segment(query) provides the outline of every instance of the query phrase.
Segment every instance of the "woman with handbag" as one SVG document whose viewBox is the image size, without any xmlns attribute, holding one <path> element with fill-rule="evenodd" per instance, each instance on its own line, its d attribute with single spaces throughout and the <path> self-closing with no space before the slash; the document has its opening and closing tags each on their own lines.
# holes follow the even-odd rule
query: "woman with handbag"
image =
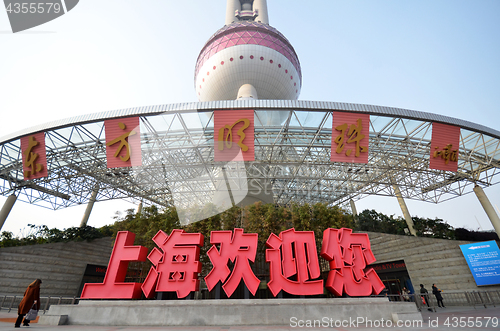
<svg viewBox="0 0 500 331">
<path fill-rule="evenodd" d="M 443 301 L 443 298 L 441 294 L 441 290 L 436 287 L 434 283 L 432 286 L 432 291 L 435 296 L 439 307 L 445 308 Z"/>
<path fill-rule="evenodd" d="M 40 307 L 40 284 L 43 282 L 39 279 L 37 279 L 29 285 L 24 294 L 24 296 L 19 305 L 18 310 L 18 317 L 15 324 L 15 328 L 19 328 L 24 316 L 33 308 L 38 311 Z M 30 320 L 25 319 L 23 323 L 24 326 L 29 326 Z"/>
</svg>

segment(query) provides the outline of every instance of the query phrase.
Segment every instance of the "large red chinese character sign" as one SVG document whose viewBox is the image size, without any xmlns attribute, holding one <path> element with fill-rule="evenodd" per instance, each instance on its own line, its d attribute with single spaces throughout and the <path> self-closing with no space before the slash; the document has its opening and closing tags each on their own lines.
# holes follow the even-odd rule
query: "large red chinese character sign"
<svg viewBox="0 0 500 331">
<path fill-rule="evenodd" d="M 109 168 L 140 166 L 142 162 L 140 135 L 139 117 L 135 117 L 133 118 L 128 118 L 108 120 L 105 121 L 106 146 L 107 166 Z"/>
<path fill-rule="evenodd" d="M 104 280 L 102 284 L 85 284 L 80 298 L 89 299 L 137 299 L 141 297 L 141 283 L 126 283 L 124 282 L 129 262 L 136 261 L 145 261 L 147 254 L 147 248 L 142 246 L 133 246 L 135 234 L 127 231 L 119 231 L 117 235 Z"/>
<path fill-rule="evenodd" d="M 85 284 L 81 298 L 86 299 L 129 299 L 141 297 L 141 289 L 146 297 L 151 298 L 158 292 L 176 292 L 178 298 L 184 298 L 194 291 L 198 291 L 200 282 L 198 278 L 201 271 L 201 264 L 199 260 L 200 248 L 203 244 L 203 235 L 199 233 L 187 233 L 182 230 L 173 230 L 170 236 L 160 230 L 152 239 L 159 247 L 153 249 L 147 257 L 153 264 L 143 284 L 124 282 L 129 261 L 146 261 L 147 250 L 143 246 L 133 246 L 135 234 L 124 231 L 118 233 L 103 284 Z M 282 291 L 296 295 L 318 295 L 323 293 L 323 280 L 319 278 L 321 274 L 313 231 L 297 231 L 293 228 L 282 232 L 278 236 L 271 234 L 266 242 L 266 260 L 269 264 L 270 280 L 267 285 L 274 297 Z M 385 286 L 373 269 L 366 266 L 375 261 L 367 234 L 354 234 L 351 229 L 325 229 L 321 252 L 321 256 L 329 262 L 330 269 L 325 287 L 339 297 L 345 293 L 350 296 L 367 296 L 380 293 Z M 246 234 L 242 228 L 231 231 L 212 231 L 210 241 L 212 246 L 207 253 L 214 267 L 205 278 L 208 289 L 212 290 L 219 282 L 223 283 L 223 288 L 228 297 L 232 296 L 242 279 L 250 292 L 255 295 L 261 281 L 253 273 L 249 263 L 255 261 L 258 239 L 257 233 Z"/>
<path fill-rule="evenodd" d="M 295 231 L 294 228 L 281 232 L 279 237 L 272 233 L 266 242 L 266 246 L 270 248 L 266 250 L 266 260 L 270 265 L 270 280 L 267 286 L 275 297 L 282 290 L 293 295 L 317 295 L 323 293 L 323 280 L 315 280 L 321 275 L 313 231 Z M 294 280 L 290 279 L 292 276 Z"/>
<path fill-rule="evenodd" d="M 21 138 L 21 146 L 23 169 L 24 179 L 27 180 L 44 177 L 48 176 L 47 166 L 45 142 L 45 134 L 43 132 L 24 137 Z"/>
<path fill-rule="evenodd" d="M 332 112 L 333 120 L 332 134 L 331 161 L 334 162 L 368 163 L 369 127 L 370 121 L 370 114 L 363 114 L 336 112 Z"/>
<path fill-rule="evenodd" d="M 242 229 L 234 229 L 234 235 L 232 231 L 211 231 L 210 243 L 213 245 L 208 251 L 208 255 L 214 267 L 204 279 L 210 292 L 220 280 L 223 284 L 223 288 L 228 297 L 233 294 L 242 279 L 250 292 L 254 295 L 259 287 L 260 281 L 253 272 L 248 261 L 254 262 L 256 254 L 258 241 L 258 234 L 244 234 Z M 227 266 L 230 260 L 234 265 L 232 272 Z M 221 244 L 218 251 L 215 244 Z"/>
<path fill-rule="evenodd" d="M 215 161 L 233 161 L 241 151 L 243 157 L 243 161 L 255 161 L 254 144 L 254 110 L 220 110 L 214 112 L 214 157 Z"/>
<path fill-rule="evenodd" d="M 148 256 L 148 258 L 153 264 L 143 284 L 142 288 L 145 295 L 149 298 L 153 297 L 156 292 L 176 292 L 178 298 L 183 298 L 189 295 L 193 291 L 198 291 L 200 282 L 198 278 L 198 273 L 201 272 L 201 263 L 199 262 L 200 248 L 203 244 L 204 236 L 199 233 L 185 233 L 184 230 L 173 230 L 169 237 L 161 230 L 153 237 L 153 241 L 157 244 L 160 249 L 154 248 Z"/>
<path fill-rule="evenodd" d="M 367 234 L 353 234 L 351 229 L 343 228 L 339 230 L 329 228 L 324 231 L 323 242 L 321 252 L 321 256 L 325 259 L 330 262 L 330 269 L 327 281 L 325 286 L 329 291 L 338 296 L 342 296 L 344 292 L 350 296 L 368 296 L 372 294 L 379 294 L 385 286 L 372 268 L 365 269 L 367 265 L 375 262 L 375 258 L 371 249 L 369 239 Z"/>
<path fill-rule="evenodd" d="M 458 154 L 460 135 L 460 127 L 433 122 L 432 127 L 432 135 L 429 167 L 432 169 L 443 170 L 456 172 L 458 168 Z"/>
</svg>

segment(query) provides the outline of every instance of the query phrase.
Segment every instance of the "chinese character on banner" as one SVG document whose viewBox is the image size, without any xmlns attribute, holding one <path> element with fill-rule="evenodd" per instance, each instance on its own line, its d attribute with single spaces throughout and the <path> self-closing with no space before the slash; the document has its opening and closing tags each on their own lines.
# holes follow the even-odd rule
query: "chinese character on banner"
<svg viewBox="0 0 500 331">
<path fill-rule="evenodd" d="M 457 172 L 458 168 L 458 154 L 460 135 L 460 127 L 439 123 L 433 122 L 432 127 L 432 135 L 430 157 L 429 168 L 433 169 Z"/>
<path fill-rule="evenodd" d="M 332 112 L 333 120 L 331 150 L 331 162 L 338 162 L 363 163 L 368 163 L 369 128 L 370 122 L 370 115 L 368 114 L 345 113 L 341 112 Z"/>
<path fill-rule="evenodd" d="M 234 233 L 231 231 L 211 231 L 210 241 L 213 246 L 208 251 L 208 255 L 214 267 L 204 279 L 210 292 L 220 280 L 223 284 L 223 289 L 229 298 L 234 292 L 242 279 L 250 292 L 254 295 L 259 287 L 260 281 L 253 272 L 248 261 L 254 262 L 256 254 L 258 241 L 258 234 L 254 233 L 250 234 L 244 234 L 242 229 L 235 228 Z M 234 265 L 232 272 L 228 267 L 229 259 Z M 221 244 L 218 251 L 215 244 Z"/>
<path fill-rule="evenodd" d="M 133 118 L 127 118 L 107 120 L 105 122 L 106 146 L 107 168 L 112 168 L 138 166 L 142 165 L 142 160 L 140 136 L 139 116 Z"/>
<path fill-rule="evenodd" d="M 333 229 L 329 228 L 324 231 L 321 255 L 325 260 L 329 261 L 330 269 L 325 287 L 332 293 L 338 296 L 342 296 L 344 292 L 350 296 L 368 296 L 372 294 L 378 294 L 386 287 L 372 268 L 365 268 L 370 264 L 376 261 L 370 246 L 368 235 L 357 233 L 353 234 L 351 229 L 344 228 L 340 229 Z"/>
<path fill-rule="evenodd" d="M 146 247 L 133 245 L 135 237 L 134 233 L 126 231 L 118 231 L 113 249 L 103 283 L 95 283 L 85 284 L 81 296 L 82 299 L 138 299 L 142 296 L 141 289 L 141 283 L 134 283 L 124 282 L 129 262 L 138 261 L 146 261 L 147 251 Z"/>
<path fill-rule="evenodd" d="M 232 161 L 238 154 L 241 150 L 243 157 L 243 161 L 255 161 L 254 138 L 254 110 L 220 110 L 214 112 L 214 157 L 215 161 Z"/>
<path fill-rule="evenodd" d="M 321 275 L 317 253 L 315 239 L 313 231 L 297 231 L 294 228 L 281 232 L 279 237 L 272 233 L 266 242 L 266 246 L 270 248 L 266 250 L 266 260 L 270 265 L 270 280 L 267 286 L 275 297 L 281 290 L 294 295 L 317 295 L 323 293 L 323 280 L 315 280 Z"/>
<path fill-rule="evenodd" d="M 175 229 L 169 236 L 161 230 L 153 237 L 153 240 L 160 249 L 154 248 L 147 257 L 153 264 L 142 286 L 143 292 L 147 298 L 152 298 L 156 292 L 176 292 L 178 298 L 183 298 L 189 295 L 193 291 L 199 291 L 199 282 L 198 275 L 201 271 L 202 264 L 199 262 L 200 248 L 203 244 L 204 236 L 199 233 L 186 233 L 182 230 Z"/>
<path fill-rule="evenodd" d="M 24 137 L 21 138 L 21 147 L 24 179 L 27 180 L 45 177 L 48 177 L 47 164 L 45 142 L 45 134 L 43 132 Z"/>
</svg>

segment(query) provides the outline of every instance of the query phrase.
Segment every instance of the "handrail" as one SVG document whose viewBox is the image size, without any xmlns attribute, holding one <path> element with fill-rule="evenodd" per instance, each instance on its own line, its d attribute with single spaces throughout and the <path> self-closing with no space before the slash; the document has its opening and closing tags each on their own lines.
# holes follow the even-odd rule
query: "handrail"
<svg viewBox="0 0 500 331">
<path fill-rule="evenodd" d="M 491 306 L 495 307 L 500 304 L 500 290 L 491 290 L 487 291 L 458 291 L 440 292 L 445 306 L 473 306 L 471 307 L 482 306 L 485 308 Z M 381 295 L 375 297 L 387 297 L 389 301 L 414 302 L 419 310 L 428 309 L 436 312 L 437 301 L 432 293 L 427 294 L 425 298 L 426 302 L 424 303 L 419 293 L 410 294 L 406 297 L 401 294 Z M 40 298 L 41 303 L 40 307 L 43 307 L 43 313 L 44 315 L 51 305 L 71 304 L 77 304 L 81 298 L 75 296 L 71 297 L 57 296 L 44 296 Z M 0 295 L 0 310 L 8 310 L 9 313 L 13 309 L 17 308 L 23 297 L 20 295 Z M 204 300 L 195 294 L 194 300 Z"/>
<path fill-rule="evenodd" d="M 40 301 L 41 312 L 42 310 L 44 315 L 51 305 L 70 304 L 75 304 L 81 298 L 74 296 L 75 297 L 52 296 L 44 296 L 40 297 Z M 12 309 L 16 309 L 24 296 L 0 295 L 0 299 L 1 303 L 0 306 L 0 310 L 8 310 L 10 313 Z"/>
<path fill-rule="evenodd" d="M 486 309 L 489 305 L 495 307 L 500 304 L 500 290 L 489 290 L 487 291 L 453 291 L 441 292 L 444 306 L 470 306 L 476 308 L 476 306 L 482 306 Z M 426 303 L 424 304 L 421 298 L 422 297 L 420 293 L 416 293 L 412 294 L 409 294 L 406 300 L 402 294 L 388 295 L 387 296 L 390 301 L 410 301 L 415 303 L 420 311 L 423 309 L 430 309 L 436 312 L 436 307 L 440 307 L 439 306 L 434 294 L 430 293 L 425 295 Z"/>
</svg>

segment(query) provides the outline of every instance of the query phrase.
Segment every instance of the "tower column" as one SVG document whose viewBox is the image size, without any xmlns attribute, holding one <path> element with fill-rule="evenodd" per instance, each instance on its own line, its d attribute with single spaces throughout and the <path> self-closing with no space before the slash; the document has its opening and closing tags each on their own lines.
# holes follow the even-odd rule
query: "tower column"
<svg viewBox="0 0 500 331">
<path fill-rule="evenodd" d="M 257 91 L 256 91 L 255 87 L 250 84 L 244 84 L 239 88 L 237 96 L 237 100 L 243 100 L 258 99 Z"/>
<path fill-rule="evenodd" d="M 0 211 L 0 231 L 3 226 L 7 218 L 15 203 L 17 199 L 17 195 L 13 194 L 8 197 Z"/>
<path fill-rule="evenodd" d="M 239 0 L 227 0 L 226 13 L 225 25 L 228 25 L 238 20 L 235 16 L 235 12 L 236 10 L 240 10 L 241 12 L 241 4 Z"/>
<path fill-rule="evenodd" d="M 99 185 L 96 185 L 93 190 L 92 195 L 87 205 L 85 212 L 81 221 L 80 227 L 84 227 L 87 226 L 87 223 L 94 204 L 96 200 L 99 188 Z"/>
<path fill-rule="evenodd" d="M 254 0 L 253 4 L 253 8 L 254 10 L 258 9 L 258 15 L 256 19 L 256 21 L 258 21 L 265 24 L 269 24 L 268 14 L 267 5 L 267 0 Z"/>
<path fill-rule="evenodd" d="M 491 203 L 481 187 L 477 185 L 473 188 L 473 190 L 476 195 L 482 206 L 489 218 L 497 234 L 500 236 L 500 219 L 493 207 Z"/>
<path fill-rule="evenodd" d="M 414 228 L 414 224 L 412 220 L 405 202 L 400 191 L 398 186 L 397 185 L 393 185 L 394 190 L 405 219 L 410 232 L 413 236 L 417 236 L 416 231 Z"/>
</svg>

